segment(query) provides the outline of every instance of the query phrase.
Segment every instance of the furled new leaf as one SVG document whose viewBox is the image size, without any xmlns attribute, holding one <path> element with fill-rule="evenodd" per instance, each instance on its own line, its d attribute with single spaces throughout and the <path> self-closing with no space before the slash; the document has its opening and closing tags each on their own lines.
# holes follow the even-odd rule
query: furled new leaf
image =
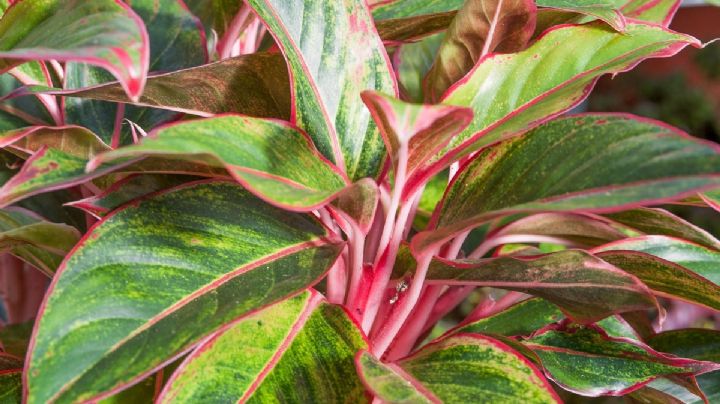
<svg viewBox="0 0 720 404">
<path fill-rule="evenodd" d="M 296 210 L 311 210 L 321 206 L 346 187 L 347 183 L 343 175 L 315 149 L 310 139 L 299 130 L 286 122 L 241 116 L 230 115 L 173 124 L 159 129 L 138 144 L 121 148 L 99 155 L 88 164 L 89 169 L 106 164 L 119 164 L 125 161 L 150 156 L 190 160 L 218 167 L 225 167 L 234 178 L 256 194 L 274 204 Z"/>
<path fill-rule="evenodd" d="M 342 242 L 324 228 L 314 216 L 283 211 L 266 204 L 235 184 L 224 182 L 199 182 L 163 192 L 115 211 L 89 232 L 59 269 L 48 292 L 35 328 L 27 366 L 27 403 L 39 403 L 51 400 L 72 401 L 90 400 L 128 386 L 164 363 L 186 351 L 202 338 L 225 323 L 301 291 L 319 280 L 333 263 L 342 248 Z"/>
<path fill-rule="evenodd" d="M 50 60 L 87 62 L 101 67 L 112 73 L 119 81 L 130 98 L 136 100 L 143 90 L 149 65 L 149 41 L 147 32 L 141 19 L 123 2 L 111 0 L 86 1 L 80 0 L 22 0 L 14 2 L 0 20 L 0 70 L 7 70 L 23 60 Z"/>
<path fill-rule="evenodd" d="M 373 24 L 372 19 L 364 0 L 290 2 L 283 0 L 249 0 L 248 3 L 265 23 L 288 61 L 293 91 L 293 121 L 311 136 L 317 148 L 329 159 L 345 171 L 352 181 L 366 177 L 375 177 L 380 173 L 385 155 L 382 139 L 359 96 L 363 90 L 376 90 L 388 94 L 397 95 L 397 91 L 387 55 Z M 333 46 L 321 46 L 327 43 Z"/>
<path fill-rule="evenodd" d="M 425 78 L 425 98 L 434 102 L 441 99 L 446 90 L 471 70 L 478 61 L 490 53 L 510 53 L 522 50 L 534 32 L 537 8 L 533 0 L 469 0 L 463 4 L 447 31 L 431 69 Z"/>
<path fill-rule="evenodd" d="M 297 402 L 366 402 L 363 385 L 355 373 L 354 362 L 355 352 L 368 346 L 361 332 L 340 307 L 328 304 L 318 292 L 310 291 L 257 312 L 232 325 L 205 341 L 189 355 L 168 382 L 158 401 L 162 403 L 189 402 L 266 402 L 280 399 Z"/>
<path fill-rule="evenodd" d="M 512 213 L 541 211 L 613 211 L 637 205 L 676 199 L 699 190 L 720 186 L 720 147 L 697 140 L 675 129 L 654 121 L 623 115 L 584 115 L 561 118 L 547 123 L 521 137 L 508 140 L 478 153 L 461 171 L 450 186 L 434 217 L 435 231 L 422 233 L 413 240 L 414 249 L 446 239 L 453 234 L 473 227 L 492 218 Z"/>
<path fill-rule="evenodd" d="M 638 342 L 631 343 L 626 339 L 617 339 L 606 336 L 594 328 L 572 328 L 566 331 L 550 330 L 529 339 L 523 343 L 539 357 L 547 376 L 565 389 L 585 396 L 614 395 L 621 395 L 643 386 L 650 381 L 661 376 L 695 374 L 699 374 L 720 368 L 720 364 L 689 359 L 668 357 Z"/>
</svg>

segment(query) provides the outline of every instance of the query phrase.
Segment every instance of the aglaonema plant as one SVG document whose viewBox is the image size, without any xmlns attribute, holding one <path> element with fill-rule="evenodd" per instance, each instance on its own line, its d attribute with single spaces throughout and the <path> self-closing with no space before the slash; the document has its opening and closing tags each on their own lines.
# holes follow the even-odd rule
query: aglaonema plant
<svg viewBox="0 0 720 404">
<path fill-rule="evenodd" d="M 369 2 L 362 0 L 0 0 L 1 145 L 0 234 L 4 302 L 0 307 L 0 401 L 33 403 L 66 402 L 506 402 L 543 403 L 615 395 L 637 402 L 710 402 L 720 399 L 720 331 L 705 327 L 720 311 L 720 240 L 659 205 L 682 204 L 719 209 L 720 147 L 653 120 L 625 114 L 573 113 L 602 75 L 625 72 L 647 58 L 669 57 L 700 41 L 667 28 L 679 4 L 673 0 L 536 0 L 397 0 Z M 29 282 L 30 270 L 47 280 Z"/>
</svg>

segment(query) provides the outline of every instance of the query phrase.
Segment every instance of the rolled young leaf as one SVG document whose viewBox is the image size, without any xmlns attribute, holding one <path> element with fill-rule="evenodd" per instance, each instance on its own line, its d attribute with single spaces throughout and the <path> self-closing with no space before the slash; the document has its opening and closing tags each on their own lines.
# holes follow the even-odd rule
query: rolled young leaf
<svg viewBox="0 0 720 404">
<path fill-rule="evenodd" d="M 594 328 L 572 328 L 566 331 L 550 330 L 522 342 L 539 357 L 546 375 L 564 389 L 586 396 L 613 395 L 622 395 L 641 387 L 657 377 L 673 375 L 700 374 L 720 368 L 720 364 L 689 359 L 670 357 L 662 354 L 639 342 L 630 342 L 626 339 L 611 338 Z M 607 369 L 615 370 L 608 373 Z"/>
<path fill-rule="evenodd" d="M 657 307 L 657 303 L 646 286 L 637 278 L 581 250 L 566 250 L 542 256 L 528 257 L 503 257 L 475 260 L 448 260 L 435 257 L 430 264 L 426 278 L 427 284 L 485 286 L 517 291 L 541 297 L 559 306 L 567 316 L 580 323 L 590 323 L 616 313 Z"/>
<path fill-rule="evenodd" d="M 464 231 L 496 217 L 513 213 L 545 211 L 610 212 L 630 207 L 675 199 L 701 190 L 720 186 L 720 146 L 701 141 L 659 122 L 627 115 L 606 114 L 573 116 L 556 119 L 541 126 L 521 137 L 502 142 L 479 153 L 463 167 L 449 187 L 443 201 L 436 210 L 433 220 L 436 230 L 421 233 L 412 240 L 413 251 L 447 239 L 458 232 Z"/>
<path fill-rule="evenodd" d="M 406 385 L 401 392 L 393 388 L 399 377 L 408 381 L 427 402 L 442 402 L 453 403 L 476 402 L 480 396 L 486 402 L 510 401 L 528 403 L 550 403 L 561 402 L 556 394 L 534 365 L 512 348 L 499 340 L 476 334 L 459 334 L 431 343 L 411 356 L 401 360 L 393 365 L 382 367 L 365 354 L 358 357 L 358 369 L 371 391 L 380 398 L 388 401 L 397 394 L 408 395 Z M 388 386 L 384 384 L 388 379 L 393 383 Z"/>
<path fill-rule="evenodd" d="M 144 138 L 141 143 L 120 148 L 97 156 L 88 165 L 89 171 L 104 164 L 118 164 L 128 160 L 148 156 L 182 159 L 199 162 L 218 167 L 225 167 L 234 178 L 257 195 L 271 203 L 291 210 L 313 210 L 327 202 L 348 185 L 345 176 L 318 152 L 307 135 L 286 122 L 242 116 L 229 115 L 176 123 L 160 128 Z"/>
<path fill-rule="evenodd" d="M 79 0 L 48 0 L 40 2 L 32 0 L 21 0 L 13 3 L 0 20 L 0 71 L 5 71 L 17 64 L 22 60 L 48 60 L 88 62 L 106 69 L 119 80 L 128 96 L 133 100 L 137 100 L 143 90 L 149 66 L 149 41 L 147 32 L 141 19 L 123 2 L 112 0 L 85 1 Z"/>
<path fill-rule="evenodd" d="M 440 99 L 448 88 L 470 71 L 477 61 L 490 53 L 510 53 L 522 50 L 534 32 L 537 8 L 533 0 L 468 0 L 461 7 L 447 31 L 431 69 L 425 79 L 425 95 L 427 100 L 436 101 Z"/>
<path fill-rule="evenodd" d="M 242 402 L 249 401 L 266 402 L 281 399 L 298 402 L 366 402 L 364 387 L 355 373 L 354 358 L 356 351 L 368 347 L 362 333 L 341 307 L 328 304 L 318 292 L 311 290 L 257 312 L 225 328 L 201 344 L 186 358 L 167 383 L 157 402 L 164 403 L 187 402 Z"/>
<path fill-rule="evenodd" d="M 548 31 L 523 52 L 505 55 L 499 54 L 489 55 L 476 64 L 472 71 L 452 87 L 442 99 L 442 103 L 470 107 L 475 112 L 473 121 L 462 133 L 455 137 L 446 150 L 437 156 L 430 169 L 416 180 L 422 182 L 423 177 L 430 176 L 448 166 L 453 162 L 499 140 L 517 135 L 550 119 L 580 103 L 589 93 L 597 79 L 605 73 L 616 73 L 628 70 L 646 58 L 672 56 L 688 45 L 700 46 L 696 39 L 655 26 L 634 23 L 627 25 L 625 32 L 619 34 L 599 22 L 577 26 L 560 26 Z M 576 63 L 566 63 L 569 59 Z"/>
<path fill-rule="evenodd" d="M 311 215 L 291 213 L 270 206 L 235 184 L 224 182 L 199 182 L 166 191 L 128 205 L 107 216 L 90 231 L 61 265 L 46 296 L 36 324 L 26 367 L 28 404 L 52 400 L 85 401 L 103 397 L 126 387 L 187 350 L 221 325 L 299 292 L 319 281 L 334 262 L 345 244 Z M 93 350 L 86 350 L 90 340 Z"/>
<path fill-rule="evenodd" d="M 293 91 L 293 113 L 292 121 L 309 134 L 320 152 L 346 172 L 349 178 L 353 181 L 366 177 L 376 177 L 380 173 L 385 155 L 382 139 L 359 96 L 363 90 L 376 90 L 388 94 L 397 95 L 397 89 L 386 52 L 376 31 L 364 0 L 355 0 L 290 2 L 283 0 L 248 0 L 249 4 L 263 21 L 287 59 Z M 317 46 L 324 43 L 335 43 L 336 46 Z"/>
</svg>

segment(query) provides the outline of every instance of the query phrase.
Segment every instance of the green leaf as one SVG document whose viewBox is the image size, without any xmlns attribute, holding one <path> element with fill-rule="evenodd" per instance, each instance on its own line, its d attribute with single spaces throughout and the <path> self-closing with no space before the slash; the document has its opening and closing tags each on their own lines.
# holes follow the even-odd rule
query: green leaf
<svg viewBox="0 0 720 404">
<path fill-rule="evenodd" d="M 630 0 L 621 7 L 621 12 L 627 17 L 642 21 L 662 24 L 662 26 L 668 27 L 681 3 L 681 0 L 659 0 L 655 1 L 641 0 Z"/>
<path fill-rule="evenodd" d="M 198 19 L 192 15 L 181 0 L 131 0 L 127 2 L 143 21 L 148 30 L 150 45 L 149 72 L 168 72 L 200 65 L 207 61 L 207 52 L 203 33 Z M 106 142 L 114 147 L 132 142 L 130 127 L 121 120 L 122 116 L 148 130 L 163 122 L 173 119 L 177 115 L 171 112 L 154 109 L 138 108 L 134 106 L 123 106 L 75 98 L 65 100 L 66 122 L 84 126 L 92 130 Z M 112 81 L 112 77 L 105 75 L 95 67 L 71 63 L 66 66 L 64 87 L 74 89 L 92 86 Z"/>
<path fill-rule="evenodd" d="M 426 89 L 425 96 L 427 100 L 434 101 L 441 99 L 446 90 L 468 73 L 479 60 L 491 53 L 510 53 L 523 50 L 535 29 L 537 7 L 533 0 L 468 0 L 461 7 L 450 25 L 444 38 L 432 67 L 426 77 Z"/>
<path fill-rule="evenodd" d="M 458 10 L 466 0 L 392 0 L 382 2 L 373 7 L 372 12 L 373 17 L 378 20 L 404 18 L 428 14 L 435 14 Z"/>
<path fill-rule="evenodd" d="M 198 178 L 190 176 L 171 175 L 163 174 L 148 174 L 144 175 L 131 175 L 117 182 L 104 191 L 100 194 L 79 200 L 67 203 L 64 205 L 81 209 L 99 218 L 103 217 L 112 211 L 126 203 L 153 193 L 159 191 L 171 188 Z"/>
<path fill-rule="evenodd" d="M 720 286 L 720 252 L 680 239 L 663 236 L 643 236 L 618 241 L 596 248 L 595 252 L 622 250 L 636 251 L 652 255 L 679 265 Z"/>
<path fill-rule="evenodd" d="M 517 303 L 498 313 L 488 317 L 462 325 L 452 331 L 455 333 L 467 333 L 496 334 L 506 336 L 528 336 L 543 327 L 559 321 L 563 319 L 564 315 L 558 307 L 548 301 L 538 298 L 532 298 Z"/>
<path fill-rule="evenodd" d="M 564 213 L 543 213 L 527 216 L 517 220 L 491 233 L 491 238 L 521 235 L 537 235 L 558 238 L 582 247 L 588 247 L 597 246 L 608 242 L 625 238 L 625 234 L 601 220 L 588 215 L 562 212 Z"/>
<path fill-rule="evenodd" d="M 374 21 L 380 36 L 387 45 L 392 45 L 406 43 L 421 40 L 425 37 L 446 30 L 453 20 L 457 12 L 455 11 L 421 15 L 404 18 L 376 20 Z"/>
<path fill-rule="evenodd" d="M 0 211 L 0 251 L 8 252 L 39 269 L 43 273 L 51 277 L 64 257 L 78 241 L 80 237 L 78 230 L 71 226 L 64 224 L 48 222 L 31 212 L 21 208 L 11 207 Z"/>
<path fill-rule="evenodd" d="M 381 170 L 385 154 L 382 139 L 359 96 L 363 90 L 375 90 L 388 94 L 398 94 L 385 50 L 375 30 L 371 17 L 364 0 L 320 1 L 288 2 L 284 0 L 249 0 L 249 4 L 264 22 L 287 59 L 292 78 L 294 122 L 311 136 L 317 148 L 329 159 L 346 172 L 349 178 L 354 181 L 366 177 L 376 177 Z M 318 46 L 330 42 L 335 46 Z"/>
<path fill-rule="evenodd" d="M 390 363 L 384 363 L 377 359 L 369 351 L 362 351 L 357 354 L 356 361 L 357 371 L 367 388 L 377 397 L 388 403 L 440 403 L 439 399 L 419 382 L 398 366 Z"/>
<path fill-rule="evenodd" d="M 712 248 L 716 250 L 720 250 L 720 242 L 712 235 L 706 231 L 679 217 L 663 209 L 655 208 L 640 208 L 603 215 L 613 221 L 650 235 L 664 235 L 683 239 Z"/>
<path fill-rule="evenodd" d="M 185 159 L 227 169 L 234 178 L 254 193 L 273 204 L 295 210 L 312 210 L 326 203 L 347 186 L 347 182 L 342 173 L 319 153 L 305 134 L 283 121 L 229 115 L 224 116 L 177 123 L 158 129 L 138 144 L 124 147 L 97 156 L 87 166 L 91 170 L 104 164 L 119 164 L 130 159 L 149 156 L 165 158 Z"/>
<path fill-rule="evenodd" d="M 447 260 L 440 258 L 433 259 L 428 270 L 426 280 L 428 284 L 485 286 L 517 291 L 541 297 L 559 306 L 569 317 L 578 322 L 587 323 L 596 321 L 619 312 L 645 309 L 655 307 L 656 303 L 649 290 L 635 277 L 581 250 L 565 250 L 543 256 L 527 257 L 503 257 L 474 260 Z"/>
<path fill-rule="evenodd" d="M 397 77 L 403 98 L 415 102 L 422 102 L 424 98 L 422 86 L 423 79 L 432 66 L 433 62 L 444 36 L 444 33 L 440 33 L 425 38 L 415 43 L 404 44 L 396 49 L 393 55 L 393 63 L 396 70 Z"/>
<path fill-rule="evenodd" d="M 6 70 L 16 65 L 22 60 L 50 60 L 87 62 L 106 69 L 117 78 L 130 98 L 135 100 L 142 93 L 149 65 L 149 39 L 143 22 L 130 8 L 122 2 L 110 0 L 85 1 L 73 0 L 20 0 L 7 10 L 0 22 L 0 70 Z"/>
<path fill-rule="evenodd" d="M 694 272 L 672 263 L 641 252 L 627 251 L 610 251 L 597 254 L 599 257 L 625 271 L 636 276 L 656 294 L 663 297 L 685 300 L 720 311 L 720 286 L 698 275 Z"/>
<path fill-rule="evenodd" d="M 290 109 L 289 85 L 287 69 L 280 54 L 256 53 L 225 60 L 207 65 L 161 74 L 149 76 L 144 92 L 134 105 L 151 107 L 202 116 L 209 116 L 220 113 L 233 112 L 252 116 L 290 119 Z M 132 102 L 127 97 L 118 83 L 110 83 L 84 89 L 49 92 L 70 97 L 79 97 L 123 103 Z M 242 93 L 242 97 L 234 96 Z"/>
<path fill-rule="evenodd" d="M 34 319 L 23 323 L 7 325 L 0 327 L 0 343 L 4 352 L 21 358 L 25 356 L 34 324 Z"/>
<path fill-rule="evenodd" d="M 700 195 L 704 202 L 709 206 L 717 211 L 720 211 L 720 190 L 715 190 L 713 191 L 709 191 L 704 193 Z"/>
<path fill-rule="evenodd" d="M 344 243 L 330 233 L 311 215 L 286 212 L 264 203 L 235 184 L 220 182 L 200 182 L 164 192 L 118 210 L 104 218 L 64 262 L 53 281 L 34 331 L 28 370 L 27 403 L 89 400 L 131 385 L 148 372 L 185 351 L 223 324 L 292 295 L 312 285 L 324 275 L 340 253 Z M 93 350 L 86 349 L 91 339 Z"/>
<path fill-rule="evenodd" d="M 411 356 L 402 360 L 397 363 L 406 373 L 443 402 L 452 403 L 476 402 L 480 398 L 488 402 L 510 401 L 528 403 L 552 403 L 560 401 L 549 384 L 532 364 L 511 347 L 495 339 L 477 334 L 458 334 L 430 344 Z"/>
<path fill-rule="evenodd" d="M 5 206 L 32 195 L 74 185 L 89 178 L 85 171 L 85 166 L 89 158 L 101 151 L 109 148 L 93 133 L 84 128 L 75 126 L 65 127 L 38 127 L 32 128 L 19 134 L 15 133 L 10 135 L 15 142 L 12 146 L 33 154 L 24 164 L 21 170 L 5 183 L 0 190 L 0 205 Z M 16 139 L 17 134 L 21 139 Z"/>
<path fill-rule="evenodd" d="M 617 10 L 617 1 L 613 0 L 538 0 L 538 6 L 557 10 L 561 10 L 585 15 L 590 17 L 599 19 L 605 22 L 618 31 L 623 31 L 625 27 L 626 23 L 625 19 L 622 13 Z M 589 18 L 584 18 L 579 22 L 587 22 Z"/>
<path fill-rule="evenodd" d="M 239 0 L 184 0 L 191 12 L 200 19 L 205 28 L 206 36 L 210 39 L 213 31 L 217 34 L 218 38 L 221 38 L 230 25 L 233 19 L 242 6 L 243 2 Z"/>
<path fill-rule="evenodd" d="M 5 403 L 20 403 L 22 400 L 22 378 L 23 364 L 21 359 L 9 354 L 0 351 L 0 402 Z"/>
<path fill-rule="evenodd" d="M 340 193 L 334 204 L 341 212 L 340 214 L 352 220 L 361 232 L 366 235 L 370 230 L 374 220 L 380 195 L 380 191 L 376 182 L 372 179 L 366 178 L 355 183 L 348 187 L 344 192 Z"/>
<path fill-rule="evenodd" d="M 364 387 L 355 373 L 354 362 L 355 352 L 368 346 L 361 332 L 341 307 L 328 304 L 318 292 L 310 291 L 267 308 L 243 319 L 205 341 L 187 357 L 168 382 L 158 401 L 162 403 L 189 402 L 271 402 L 277 400 L 291 402 L 365 402 Z"/>
<path fill-rule="evenodd" d="M 455 178 L 436 214 L 436 231 L 422 233 L 413 239 L 413 249 L 417 250 L 496 217 L 513 213 L 544 211 L 610 211 L 679 198 L 690 193 L 720 185 L 720 149 L 715 145 L 697 140 L 675 129 L 654 121 L 626 115 L 584 115 L 561 118 L 547 123 L 519 138 L 510 139 L 477 154 Z"/>
<path fill-rule="evenodd" d="M 413 175 L 417 170 L 421 170 L 429 159 L 438 152 L 472 120 L 472 111 L 467 108 L 443 105 L 428 105 L 407 103 L 381 93 L 367 91 L 362 93 L 362 97 L 381 133 L 397 176 L 400 159 L 404 164 L 404 179 Z M 404 153 L 403 157 L 399 156 Z"/>
<path fill-rule="evenodd" d="M 626 339 L 616 339 L 605 336 L 593 328 L 574 328 L 567 331 L 550 330 L 527 340 L 523 343 L 539 357 L 547 376 L 564 389 L 586 396 L 613 395 L 623 395 L 659 376 L 694 374 L 710 371 L 720 366 L 712 363 L 679 358 L 672 358 L 659 354 L 638 342 L 630 342 Z"/>
<path fill-rule="evenodd" d="M 455 161 L 499 140 L 519 134 L 526 130 L 536 126 L 580 103 L 588 94 L 598 77 L 606 73 L 618 73 L 629 69 L 646 58 L 672 56 L 689 44 L 700 46 L 696 39 L 655 26 L 640 24 L 628 24 L 624 33 L 615 32 L 602 24 L 593 23 L 577 26 L 561 26 L 548 31 L 523 52 L 505 55 L 490 55 L 478 63 L 470 73 L 448 91 L 442 103 L 470 107 L 475 113 L 473 121 L 461 134 L 454 138 L 444 154 L 437 155 L 433 170 L 424 175 L 431 175 Z"/>
</svg>

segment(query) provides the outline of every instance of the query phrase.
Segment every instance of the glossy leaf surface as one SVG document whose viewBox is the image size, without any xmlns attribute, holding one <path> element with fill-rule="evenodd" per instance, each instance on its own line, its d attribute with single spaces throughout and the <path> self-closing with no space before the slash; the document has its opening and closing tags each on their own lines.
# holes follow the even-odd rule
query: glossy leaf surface
<svg viewBox="0 0 720 404">
<path fill-rule="evenodd" d="M 429 391 L 418 381 L 408 374 L 397 365 L 384 363 L 372 356 L 371 352 L 365 351 L 361 351 L 356 358 L 356 364 L 358 373 L 369 390 L 386 402 L 397 403 L 438 403 L 441 401 Z"/>
<path fill-rule="evenodd" d="M 584 115 L 553 120 L 521 137 L 503 142 L 480 153 L 467 164 L 455 178 L 436 213 L 435 222 L 438 230 L 431 233 L 424 233 L 412 240 L 415 248 L 442 240 L 455 232 L 467 229 L 495 217 L 512 213 L 542 211 L 611 211 L 633 206 L 677 198 L 707 188 L 720 186 L 720 149 L 715 145 L 699 141 L 685 134 L 657 122 L 624 115 Z"/>
<path fill-rule="evenodd" d="M 400 367 L 442 401 L 451 403 L 472 402 L 481 397 L 489 402 L 511 399 L 513 401 L 529 403 L 551 403 L 559 401 L 552 388 L 533 365 L 516 351 L 500 341 L 488 337 L 475 334 L 459 334 L 428 345 L 413 355 L 398 362 Z"/>
<path fill-rule="evenodd" d="M 203 337 L 227 322 L 301 291 L 319 280 L 335 260 L 343 245 L 312 216 L 290 213 L 271 207 L 234 184 L 222 182 L 201 182 L 167 191 L 119 210 L 108 216 L 88 234 L 66 259 L 53 280 L 34 332 L 28 367 L 28 403 L 45 402 L 51 399 L 73 401 L 88 400 L 124 387 L 190 348 Z"/>
<path fill-rule="evenodd" d="M 218 167 L 224 167 L 240 182 L 261 197 L 272 203 L 291 209 L 310 210 L 322 205 L 347 185 L 344 176 L 316 150 L 307 136 L 296 128 L 282 121 L 268 120 L 249 117 L 229 115 L 173 124 L 155 131 L 139 144 L 125 147 L 99 155 L 89 163 L 90 169 L 104 164 L 120 163 L 129 159 L 151 156 L 191 160 Z"/>
<path fill-rule="evenodd" d="M 276 400 L 303 402 L 365 402 L 364 388 L 355 373 L 354 360 L 355 352 L 368 346 L 361 332 L 340 307 L 328 304 L 318 292 L 310 291 L 264 309 L 232 325 L 201 344 L 181 365 L 166 386 L 158 402 L 266 402 Z"/>
<path fill-rule="evenodd" d="M 559 306 L 570 317 L 579 322 L 593 322 L 618 312 L 651 308 L 656 304 L 649 291 L 638 279 L 583 251 L 577 250 L 567 250 L 537 257 L 503 257 L 475 260 L 459 260 L 453 261 L 437 258 L 431 262 L 426 279 L 429 284 L 467 285 L 486 286 L 518 291 L 541 297 Z"/>
<path fill-rule="evenodd" d="M 688 359 L 667 357 L 639 343 L 631 343 L 626 340 L 615 339 L 604 336 L 596 330 L 589 328 L 579 328 L 569 331 L 550 330 L 525 341 L 525 345 L 532 350 L 540 359 L 548 377 L 564 388 L 582 395 L 595 396 L 606 394 L 623 394 L 641 386 L 659 376 L 701 373 L 715 369 L 720 365 Z M 606 370 L 613 369 L 612 373 Z"/>
<path fill-rule="evenodd" d="M 432 68 L 426 78 L 426 99 L 433 101 L 441 99 L 446 90 L 471 70 L 478 60 L 491 53 L 510 53 L 522 50 L 530 39 L 535 29 L 536 6 L 533 0 L 469 0 L 464 3 L 450 25 L 439 49 Z"/>
<path fill-rule="evenodd" d="M 619 33 L 602 24 L 594 23 L 578 26 L 561 26 L 548 31 L 528 48 L 519 53 L 490 55 L 477 64 L 473 70 L 446 93 L 442 103 L 470 107 L 475 112 L 473 122 L 452 141 L 445 154 L 439 155 L 429 175 L 449 165 L 454 161 L 501 139 L 516 135 L 543 122 L 575 106 L 585 98 L 600 75 L 628 70 L 646 58 L 671 56 L 690 44 L 698 46 L 698 42 L 693 38 L 654 26 L 639 24 L 627 24 L 625 32 Z M 575 63 L 566 63 L 569 59 Z"/>
<path fill-rule="evenodd" d="M 558 307 L 551 303 L 543 299 L 537 298 L 532 298 L 517 303 L 506 309 L 489 317 L 483 318 L 458 327 L 452 332 L 463 333 L 482 333 L 497 334 L 505 336 L 528 336 L 544 326 L 554 323 L 563 319 L 564 315 Z"/>
<path fill-rule="evenodd" d="M 144 25 L 139 17 L 124 3 L 112 0 L 85 1 L 77 0 L 45 0 L 40 2 L 31 0 L 20 0 L 10 7 L 0 21 L 0 70 L 6 70 L 22 60 L 32 59 L 88 62 L 108 70 L 119 80 L 130 99 L 137 99 L 142 92 L 149 66 L 149 39 Z"/>
<path fill-rule="evenodd" d="M 358 94 L 365 90 L 376 90 L 388 94 L 396 94 L 397 90 L 385 50 L 375 29 L 370 14 L 364 1 L 358 0 L 289 2 L 282 0 L 249 0 L 249 4 L 264 22 L 287 58 L 293 91 L 293 121 L 311 136 L 317 148 L 329 159 L 346 172 L 351 180 L 378 176 L 385 154 L 381 136 L 373 123 Z M 332 46 L 317 46 L 324 43 L 333 44 Z"/>
</svg>

